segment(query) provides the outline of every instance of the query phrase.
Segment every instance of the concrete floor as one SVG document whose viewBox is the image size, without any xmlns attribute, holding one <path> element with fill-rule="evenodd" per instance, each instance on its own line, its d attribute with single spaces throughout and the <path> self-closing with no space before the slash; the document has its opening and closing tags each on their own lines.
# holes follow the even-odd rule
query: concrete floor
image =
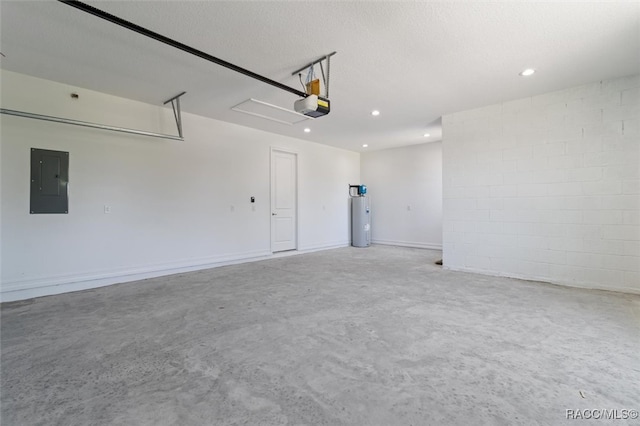
<svg viewBox="0 0 640 426">
<path fill-rule="evenodd" d="M 640 296 L 559 287 L 546 284 L 444 271 L 433 263 L 442 255 L 437 251 L 375 246 L 365 249 L 346 248 L 238 265 L 2 305 L 1 412 L 3 425 L 576 425 L 582 422 L 566 419 L 566 409 L 640 410 Z M 640 420 L 615 420 L 616 425 L 639 424 Z"/>
</svg>

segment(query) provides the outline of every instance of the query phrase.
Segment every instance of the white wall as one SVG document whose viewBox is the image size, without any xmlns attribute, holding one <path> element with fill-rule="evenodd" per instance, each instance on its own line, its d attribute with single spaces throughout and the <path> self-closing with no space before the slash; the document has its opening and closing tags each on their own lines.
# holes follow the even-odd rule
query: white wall
<svg viewBox="0 0 640 426">
<path fill-rule="evenodd" d="M 5 301 L 121 282 L 270 255 L 270 148 L 277 147 L 297 152 L 299 173 L 299 250 L 308 250 L 349 245 L 347 183 L 360 180 L 359 154 L 188 114 L 183 114 L 185 142 L 158 139 L 1 115 L 2 247 L 2 296 Z M 171 110 L 9 72 L 2 71 L 2 107 L 12 109 L 158 132 L 176 133 Z M 68 215 L 29 215 L 29 161 L 30 147 L 70 151 L 70 198 Z M 70 92 L 80 93 L 80 99 L 75 101 L 70 98 Z M 255 212 L 250 203 L 250 196 L 256 196 Z M 111 214 L 104 214 L 104 205 L 111 205 Z"/>
<path fill-rule="evenodd" d="M 438 249 L 442 248 L 442 142 L 430 143 L 370 152 L 361 155 L 361 167 L 362 183 L 366 184 L 371 201 L 372 241 L 374 243 Z"/>
<path fill-rule="evenodd" d="M 475 271 L 593 288 L 612 289 L 640 293 L 640 75 L 592 84 L 450 115 L 443 117 L 444 201 L 444 265 L 450 269 Z"/>
</svg>

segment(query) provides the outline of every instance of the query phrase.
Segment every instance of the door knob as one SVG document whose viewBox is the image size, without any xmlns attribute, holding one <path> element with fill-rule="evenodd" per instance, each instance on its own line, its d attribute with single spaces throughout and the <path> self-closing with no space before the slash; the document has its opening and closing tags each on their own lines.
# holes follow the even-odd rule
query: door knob
<svg viewBox="0 0 640 426">
<path fill-rule="evenodd" d="M 277 215 L 277 213 L 272 213 L 272 217 L 273 216 Z"/>
</svg>

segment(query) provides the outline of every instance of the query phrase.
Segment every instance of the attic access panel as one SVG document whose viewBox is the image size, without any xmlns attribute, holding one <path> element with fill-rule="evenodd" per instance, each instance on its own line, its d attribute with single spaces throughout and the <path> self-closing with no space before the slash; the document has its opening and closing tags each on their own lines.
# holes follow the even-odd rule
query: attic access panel
<svg viewBox="0 0 640 426">
<path fill-rule="evenodd" d="M 67 152 L 31 148 L 31 155 L 30 214 L 68 214 L 68 181 L 69 153 Z"/>
<path fill-rule="evenodd" d="M 250 98 L 232 107 L 231 110 L 247 114 L 265 119 L 287 125 L 293 125 L 300 122 L 308 120 L 313 118 L 309 116 L 256 99 Z"/>
</svg>

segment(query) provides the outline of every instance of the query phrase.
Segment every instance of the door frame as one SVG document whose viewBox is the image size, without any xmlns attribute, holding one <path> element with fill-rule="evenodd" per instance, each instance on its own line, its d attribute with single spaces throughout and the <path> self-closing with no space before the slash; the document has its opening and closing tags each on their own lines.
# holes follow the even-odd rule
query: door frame
<svg viewBox="0 0 640 426">
<path fill-rule="evenodd" d="M 273 199 L 274 193 L 273 170 L 273 162 L 274 152 L 281 152 L 293 155 L 295 157 L 294 180 L 294 187 L 295 203 L 294 207 L 295 219 L 295 246 L 294 251 L 299 251 L 299 245 L 299 196 L 298 185 L 299 167 L 298 163 L 299 157 L 299 152 L 275 146 L 270 146 L 269 167 L 269 196 L 270 206 L 269 210 L 270 228 L 270 250 L 272 254 L 274 253 L 273 246 Z"/>
</svg>

